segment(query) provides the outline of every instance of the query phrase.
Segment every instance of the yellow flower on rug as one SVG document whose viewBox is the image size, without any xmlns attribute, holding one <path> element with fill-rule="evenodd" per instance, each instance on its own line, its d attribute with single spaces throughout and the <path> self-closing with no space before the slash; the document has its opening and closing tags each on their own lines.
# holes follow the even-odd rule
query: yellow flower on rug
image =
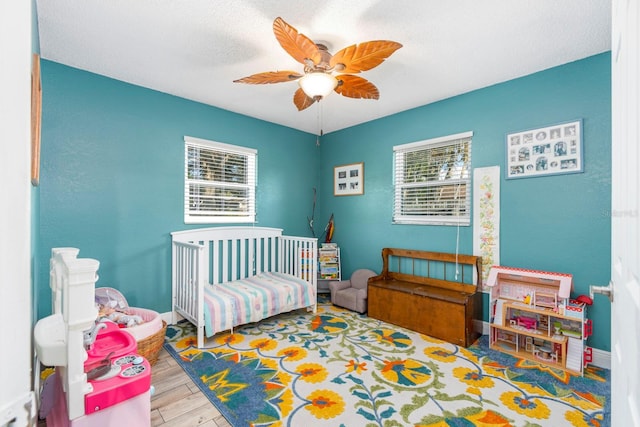
<svg viewBox="0 0 640 427">
<path fill-rule="evenodd" d="M 328 419 L 333 418 L 339 415 L 344 411 L 345 403 L 341 396 L 337 393 L 330 390 L 316 390 L 307 397 L 309 403 L 305 408 L 318 419 Z"/>
<path fill-rule="evenodd" d="M 296 372 L 300 373 L 300 379 L 307 382 L 312 383 L 317 383 L 322 381 L 328 376 L 328 372 L 322 365 L 315 363 L 307 363 L 301 365 L 296 368 Z"/>
<path fill-rule="evenodd" d="M 464 367 L 458 367 L 453 369 L 453 375 L 460 380 L 465 383 L 472 386 L 483 388 L 491 388 L 495 385 L 493 379 L 489 377 L 484 375 L 480 372 L 478 370 Z"/>
<path fill-rule="evenodd" d="M 285 360 L 290 361 L 298 361 L 304 359 L 307 355 L 307 351 L 300 347 L 288 347 L 281 350 L 277 353 L 278 356 L 282 356 Z"/>
<path fill-rule="evenodd" d="M 426 347 L 423 351 L 426 356 L 444 363 L 453 363 L 457 360 L 457 356 L 451 351 L 441 347 Z"/>
<path fill-rule="evenodd" d="M 240 334 L 235 333 L 233 334 L 223 334 L 214 338 L 216 343 L 218 344 L 222 344 L 235 345 L 243 342 L 245 338 L 244 336 Z"/>
<path fill-rule="evenodd" d="M 278 346 L 276 345 L 278 345 L 276 341 L 272 339 L 268 339 L 264 338 L 266 339 L 258 339 L 253 341 L 252 340 L 250 344 L 253 348 L 264 351 L 272 350 Z"/>
<path fill-rule="evenodd" d="M 196 347 L 197 345 L 197 337 L 195 336 L 188 336 L 184 338 L 175 343 L 176 348 L 181 349 L 185 349 L 191 347 Z"/>
<path fill-rule="evenodd" d="M 594 417 L 590 415 L 580 411 L 566 411 L 565 417 L 573 426 L 578 427 L 599 427 L 603 425 L 602 417 Z"/>
<path fill-rule="evenodd" d="M 500 399 L 508 408 L 517 412 L 530 418 L 541 419 L 548 419 L 550 414 L 549 408 L 538 398 L 530 398 L 517 391 L 504 392 L 500 397 Z"/>
</svg>

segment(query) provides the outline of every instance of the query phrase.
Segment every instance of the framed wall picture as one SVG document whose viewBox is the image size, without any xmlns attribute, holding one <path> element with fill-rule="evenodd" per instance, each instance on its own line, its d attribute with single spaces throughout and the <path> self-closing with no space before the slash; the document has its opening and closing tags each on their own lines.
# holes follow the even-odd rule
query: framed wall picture
<svg viewBox="0 0 640 427">
<path fill-rule="evenodd" d="M 364 194 L 364 162 L 338 166 L 334 167 L 334 196 L 341 196 L 360 195 Z"/>
<path fill-rule="evenodd" d="M 577 120 L 557 124 L 550 126 L 507 134 L 506 139 L 506 179 L 534 177 L 557 174 L 578 173 L 583 172 L 583 155 L 582 120 Z"/>
</svg>

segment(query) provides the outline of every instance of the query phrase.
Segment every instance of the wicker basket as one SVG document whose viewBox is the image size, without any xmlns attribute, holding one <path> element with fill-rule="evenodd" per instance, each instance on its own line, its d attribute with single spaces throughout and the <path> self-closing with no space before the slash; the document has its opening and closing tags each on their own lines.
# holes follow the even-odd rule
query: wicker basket
<svg viewBox="0 0 640 427">
<path fill-rule="evenodd" d="M 162 320 L 162 327 L 159 331 L 152 335 L 148 337 L 141 340 L 137 341 L 137 350 L 138 354 L 146 358 L 152 366 L 157 362 L 159 353 L 162 347 L 164 342 L 167 325 L 166 321 Z"/>
</svg>

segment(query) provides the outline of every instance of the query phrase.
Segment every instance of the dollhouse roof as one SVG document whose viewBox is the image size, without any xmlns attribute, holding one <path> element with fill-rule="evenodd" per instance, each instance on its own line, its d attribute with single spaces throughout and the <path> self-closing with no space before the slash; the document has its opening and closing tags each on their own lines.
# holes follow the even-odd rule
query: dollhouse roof
<svg viewBox="0 0 640 427">
<path fill-rule="evenodd" d="M 490 271 L 488 276 L 486 285 L 492 287 L 498 283 L 498 274 L 507 274 L 513 277 L 515 276 L 526 277 L 537 279 L 542 279 L 541 282 L 551 280 L 558 281 L 560 285 L 558 291 L 558 296 L 561 298 L 570 298 L 570 293 L 572 289 L 573 277 L 571 274 L 565 273 L 549 272 L 511 267 L 497 266 L 493 266 Z"/>
</svg>

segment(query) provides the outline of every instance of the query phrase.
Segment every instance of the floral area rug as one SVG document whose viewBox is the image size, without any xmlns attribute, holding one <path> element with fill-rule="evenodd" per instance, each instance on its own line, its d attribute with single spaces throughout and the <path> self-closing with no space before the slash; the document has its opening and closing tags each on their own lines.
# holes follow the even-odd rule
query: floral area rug
<svg viewBox="0 0 640 427">
<path fill-rule="evenodd" d="M 301 310 L 277 316 L 258 323 L 237 328 L 233 334 L 221 333 L 207 340 L 206 349 L 196 349 L 195 328 L 186 322 L 168 326 L 165 347 L 233 427 L 258 426 L 358 426 L 408 426 L 425 427 L 466 426 L 505 427 L 608 426 L 610 417 L 610 380 L 608 370 L 591 369 L 582 377 L 551 371 L 541 365 L 528 363 L 488 348 L 486 335 L 467 349 L 335 307 L 326 302 L 318 305 L 318 312 L 314 314 Z"/>
</svg>

